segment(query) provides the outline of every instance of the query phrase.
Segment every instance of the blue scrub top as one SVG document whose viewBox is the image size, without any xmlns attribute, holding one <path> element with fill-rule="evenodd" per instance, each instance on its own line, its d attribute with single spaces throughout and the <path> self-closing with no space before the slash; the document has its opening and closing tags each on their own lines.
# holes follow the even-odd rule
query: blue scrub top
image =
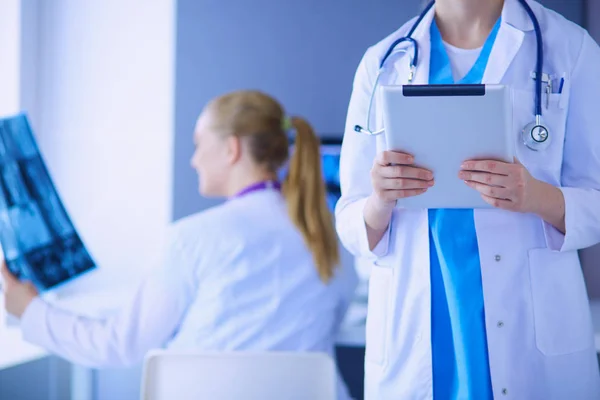
<svg viewBox="0 0 600 400">
<path fill-rule="evenodd" d="M 473 214 L 473 210 L 455 209 L 429 209 L 429 218 L 430 262 L 432 298 L 432 345 L 434 398 L 446 400 L 463 399 L 493 399 L 489 367 L 479 253 Z M 450 61 L 435 21 L 431 24 L 431 54 L 429 84 L 472 84 L 481 83 L 500 24 L 499 20 L 488 37 L 475 64 L 465 77 L 459 82 L 454 82 Z"/>
</svg>

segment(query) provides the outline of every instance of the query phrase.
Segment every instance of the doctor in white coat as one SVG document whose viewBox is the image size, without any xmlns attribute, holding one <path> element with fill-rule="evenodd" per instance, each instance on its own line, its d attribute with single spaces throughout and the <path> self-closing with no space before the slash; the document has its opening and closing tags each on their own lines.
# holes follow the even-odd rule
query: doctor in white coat
<svg viewBox="0 0 600 400">
<path fill-rule="evenodd" d="M 300 117 L 288 118 L 276 100 L 260 92 L 244 91 L 227 94 L 209 103 L 198 120 L 194 137 L 196 149 L 191 162 L 199 174 L 201 194 L 229 198 L 223 204 L 183 219 L 173 225 L 165 248 L 164 257 L 157 269 L 133 294 L 120 313 L 109 319 L 92 319 L 72 314 L 43 301 L 31 285 L 17 281 L 4 265 L 2 271 L 6 282 L 5 303 L 8 312 L 20 318 L 24 338 L 76 363 L 96 367 L 129 365 L 141 361 L 148 350 L 161 347 L 180 350 L 227 351 L 270 351 L 324 352 L 334 356 L 335 337 L 352 296 L 357 279 L 352 267 L 339 268 L 338 242 L 331 213 L 327 206 L 320 162 L 319 141 L 309 124 Z M 287 177 L 280 185 L 277 179 L 279 169 L 288 159 L 288 131 L 295 131 L 295 150 L 290 160 Z M 340 379 L 337 398 L 346 399 L 348 395 Z"/>
<path fill-rule="evenodd" d="M 336 208 L 337 231 L 343 243 L 353 254 L 373 260 L 368 305 L 365 391 L 367 399 L 591 399 L 600 399 L 600 381 L 589 305 L 577 251 L 600 242 L 600 125 L 597 118 L 600 105 L 600 49 L 585 30 L 532 0 L 437 0 L 411 35 L 420 48 L 413 83 L 502 83 L 514 89 L 514 136 L 517 158 L 513 164 L 468 161 L 455 172 L 495 208 L 487 210 L 405 210 L 394 207 L 398 198 L 419 195 L 436 183 L 432 172 L 414 167 L 411 155 L 386 151 L 385 135 L 369 136 L 354 132 L 355 125 L 364 124 L 382 58 L 394 41 L 407 35 L 416 18 L 366 52 L 356 72 L 349 108 L 341 162 L 342 197 Z M 535 151 L 525 146 L 520 131 L 534 119 L 536 54 L 537 44 L 534 20 L 528 13 L 528 7 L 539 23 L 544 53 L 543 73 L 556 83 L 543 96 L 543 121 L 550 130 L 551 140 L 548 148 Z M 393 52 L 377 84 L 408 84 L 412 49 Z M 372 109 L 372 131 L 383 129 L 381 109 L 375 96 Z"/>
</svg>

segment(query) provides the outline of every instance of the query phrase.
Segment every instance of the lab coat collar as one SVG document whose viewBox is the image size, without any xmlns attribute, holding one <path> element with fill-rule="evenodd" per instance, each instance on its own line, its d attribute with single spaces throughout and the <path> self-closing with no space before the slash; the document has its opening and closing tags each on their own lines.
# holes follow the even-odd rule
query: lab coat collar
<svg viewBox="0 0 600 400">
<path fill-rule="evenodd" d="M 519 0 L 505 0 L 505 1 L 502 13 L 502 21 L 507 24 L 523 32 L 532 31 L 534 26 L 527 12 Z M 530 7 L 534 10 L 536 5 L 530 0 L 526 0 Z"/>
<path fill-rule="evenodd" d="M 483 84 L 496 84 L 501 83 L 507 71 L 520 49 L 524 40 L 525 35 L 525 31 L 533 29 L 533 25 L 527 13 L 518 0 L 505 0 L 504 8 L 502 14 L 502 23 L 491 52 L 488 64 L 482 80 Z"/>
</svg>

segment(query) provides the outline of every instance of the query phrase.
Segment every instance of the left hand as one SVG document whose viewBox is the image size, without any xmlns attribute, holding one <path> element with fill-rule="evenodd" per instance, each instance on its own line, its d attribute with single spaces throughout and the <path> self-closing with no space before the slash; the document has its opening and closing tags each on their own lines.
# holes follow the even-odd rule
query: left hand
<svg viewBox="0 0 600 400">
<path fill-rule="evenodd" d="M 478 191 L 486 202 L 495 207 L 507 210 L 526 213 L 535 212 L 540 200 L 540 181 L 533 178 L 524 166 L 515 158 L 515 163 L 507 163 L 489 160 L 473 161 L 467 161 L 462 164 L 459 176 L 470 187 Z"/>
<path fill-rule="evenodd" d="M 32 284 L 28 282 L 20 282 L 8 269 L 5 261 L 2 261 L 1 272 L 4 284 L 2 289 L 4 293 L 4 305 L 8 313 L 20 318 L 21 318 L 26 309 L 33 299 L 38 296 L 38 292 Z"/>
</svg>

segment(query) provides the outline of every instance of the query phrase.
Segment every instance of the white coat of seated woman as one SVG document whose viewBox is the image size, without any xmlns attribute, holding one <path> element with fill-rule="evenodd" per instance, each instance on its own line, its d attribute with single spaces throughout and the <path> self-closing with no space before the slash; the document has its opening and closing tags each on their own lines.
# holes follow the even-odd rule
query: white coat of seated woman
<svg viewBox="0 0 600 400">
<path fill-rule="evenodd" d="M 163 258 L 156 271 L 143 282 L 118 314 L 109 319 L 91 319 L 68 312 L 44 302 L 30 284 L 17 281 L 4 265 L 2 269 L 5 282 L 5 306 L 8 312 L 20 318 L 24 339 L 75 363 L 96 367 L 125 366 L 140 362 L 150 349 L 164 347 L 181 350 L 226 351 L 278 351 L 323 352 L 333 355 L 335 337 L 353 292 L 354 270 L 339 267 L 338 243 L 331 215 L 327 207 L 319 153 L 319 141 L 310 125 L 302 118 L 286 118 L 283 109 L 276 100 L 260 92 L 243 91 L 227 94 L 209 103 L 199 117 L 194 134 L 195 152 L 190 164 L 198 171 L 200 191 L 205 196 L 228 198 L 225 203 L 176 222 L 170 230 Z M 276 173 L 288 159 L 287 129 L 296 131 L 295 149 L 291 157 L 288 175 L 280 186 Z M 346 398 L 346 390 L 340 382 L 340 398 Z"/>
</svg>

